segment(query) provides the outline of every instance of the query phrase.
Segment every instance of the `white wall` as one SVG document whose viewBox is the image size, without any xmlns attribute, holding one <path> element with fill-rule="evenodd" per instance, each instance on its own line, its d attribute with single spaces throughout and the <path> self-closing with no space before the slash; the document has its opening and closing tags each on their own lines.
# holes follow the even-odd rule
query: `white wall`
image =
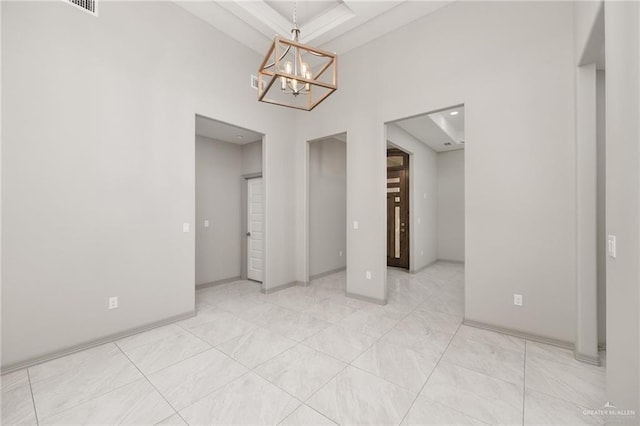
<svg viewBox="0 0 640 426">
<path fill-rule="evenodd" d="M 196 268 L 195 281 L 197 285 L 241 276 L 241 231 L 242 213 L 241 198 L 243 146 L 202 137 L 196 135 L 196 148 L 195 152 L 196 164 L 196 241 L 195 262 Z M 204 226 L 204 220 L 209 220 L 209 227 Z"/>
<path fill-rule="evenodd" d="M 438 184 L 438 259 L 444 260 L 464 262 L 464 246 L 465 240 L 464 225 L 465 221 L 464 174 L 464 150 L 455 150 L 457 151 L 441 152 L 437 154 Z"/>
<path fill-rule="evenodd" d="M 606 233 L 617 237 L 617 258 L 607 258 L 607 396 L 620 410 L 635 410 L 637 417 L 624 420 L 624 424 L 637 425 L 640 417 L 640 186 L 640 82 L 640 4 L 636 2 L 605 2 L 606 64 Z"/>
<path fill-rule="evenodd" d="M 426 145 L 396 125 L 390 123 L 387 127 L 387 140 L 397 147 L 410 154 L 410 204 L 409 226 L 410 232 L 410 270 L 417 271 L 437 260 L 438 250 L 438 217 L 437 200 L 438 196 L 437 181 L 437 153 Z"/>
<path fill-rule="evenodd" d="M 359 230 L 348 229 L 347 291 L 381 300 L 386 299 L 385 246 L 385 136 L 383 123 L 452 105 L 465 104 L 466 290 L 466 319 L 572 342 L 575 335 L 576 260 L 575 255 L 575 144 L 574 111 L 573 16 L 571 3 L 545 2 L 455 2 L 431 15 L 417 20 L 392 33 L 341 56 L 339 90 L 310 114 L 298 113 L 297 140 L 302 141 L 347 131 L 350 140 L 347 146 L 347 222 L 359 220 Z M 304 145 L 298 142 L 295 161 L 298 199 L 304 199 L 305 184 Z M 305 243 L 303 203 L 297 203 L 298 226 L 297 253 L 301 253 Z M 402 71 L 402 82 L 420 82 L 403 91 L 398 84 L 398 63 Z M 525 307 L 515 307 L 512 303 L 513 293 L 524 294 Z M 298 277 L 304 277 L 304 260 L 299 258 Z M 365 279 L 365 271 L 372 271 L 372 280 Z"/>
<path fill-rule="evenodd" d="M 2 207 L 2 367 L 154 322 L 194 311 L 195 233 L 182 233 L 182 223 L 195 221 L 195 113 L 265 134 L 266 262 L 266 288 L 295 281 L 295 249 L 294 245 L 295 201 L 288 189 L 294 177 L 292 168 L 281 165 L 293 163 L 293 133 L 290 127 L 281 125 L 295 117 L 290 110 L 256 102 L 256 92 L 249 87 L 249 74 L 255 72 L 261 57 L 169 2 L 102 2 L 98 19 L 63 2 L 2 2 Z M 121 306 L 116 310 L 107 310 L 107 298 L 118 295 Z"/>
<path fill-rule="evenodd" d="M 242 175 L 249 175 L 263 172 L 262 167 L 263 162 L 262 149 L 262 141 L 257 141 L 259 142 L 255 142 L 242 145 Z"/>
<path fill-rule="evenodd" d="M 310 237 L 309 253 L 310 259 L 310 278 L 320 274 L 346 267 L 346 143 L 337 139 L 331 138 L 317 141 L 309 142 L 309 199 Z"/>
</svg>

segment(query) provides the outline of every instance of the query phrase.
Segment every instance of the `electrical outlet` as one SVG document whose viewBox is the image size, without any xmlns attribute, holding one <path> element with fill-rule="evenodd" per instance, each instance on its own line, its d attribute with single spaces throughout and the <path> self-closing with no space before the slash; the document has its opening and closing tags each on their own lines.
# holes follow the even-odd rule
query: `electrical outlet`
<svg viewBox="0 0 640 426">
<path fill-rule="evenodd" d="M 513 301 L 514 305 L 519 306 L 523 306 L 523 296 L 519 294 L 514 294 L 513 299 Z"/>
<path fill-rule="evenodd" d="M 371 272 L 370 271 L 366 271 L 365 275 L 367 280 L 371 280 L 372 276 Z"/>
<path fill-rule="evenodd" d="M 108 300 L 108 309 L 114 309 L 118 308 L 118 298 L 117 296 L 115 297 L 110 297 Z"/>
<path fill-rule="evenodd" d="M 205 228 L 209 227 L 209 220 L 204 220 L 204 226 Z"/>
</svg>

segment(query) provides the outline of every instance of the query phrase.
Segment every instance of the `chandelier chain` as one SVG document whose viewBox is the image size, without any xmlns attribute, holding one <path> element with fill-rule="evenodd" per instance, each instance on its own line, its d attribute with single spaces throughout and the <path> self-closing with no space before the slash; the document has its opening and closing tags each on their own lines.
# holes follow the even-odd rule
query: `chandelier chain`
<svg viewBox="0 0 640 426">
<path fill-rule="evenodd" d="M 295 28 L 297 28 L 297 0 L 294 3 L 293 19 L 294 27 Z"/>
</svg>

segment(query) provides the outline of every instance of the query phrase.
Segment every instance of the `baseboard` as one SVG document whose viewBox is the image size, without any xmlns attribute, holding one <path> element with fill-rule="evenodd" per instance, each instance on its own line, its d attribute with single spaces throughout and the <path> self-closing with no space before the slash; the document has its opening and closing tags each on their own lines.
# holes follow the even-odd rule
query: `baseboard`
<svg viewBox="0 0 640 426">
<path fill-rule="evenodd" d="M 594 356 L 583 354 L 576 352 L 574 352 L 574 356 L 576 360 L 597 366 L 601 366 L 601 361 L 599 356 Z"/>
<path fill-rule="evenodd" d="M 443 259 L 439 259 L 434 262 L 435 263 L 440 262 L 449 263 L 458 264 L 462 264 L 466 263 L 464 261 L 454 260 Z"/>
<path fill-rule="evenodd" d="M 268 289 L 264 289 L 264 288 L 260 291 L 264 294 L 271 294 L 285 289 L 288 288 L 296 286 L 305 286 L 305 283 L 300 281 L 294 281 L 287 283 Z"/>
<path fill-rule="evenodd" d="M 233 277 L 214 281 L 206 283 L 198 284 L 195 286 L 197 291 L 198 290 L 204 289 L 206 288 L 213 287 L 232 282 L 241 280 L 241 276 L 236 276 L 238 277 Z"/>
<path fill-rule="evenodd" d="M 411 273 L 410 270 L 410 269 L 400 267 L 390 266 L 387 265 L 386 267 L 388 271 L 388 269 L 400 271 L 400 272 Z"/>
<path fill-rule="evenodd" d="M 367 302 L 376 304 L 381 305 L 386 305 L 387 303 L 387 299 L 379 299 L 371 297 L 356 294 L 347 292 L 345 294 L 346 298 L 347 297 L 360 300 Z"/>
<path fill-rule="evenodd" d="M 476 321 L 464 319 L 463 324 L 474 327 L 517 337 L 537 342 L 565 348 L 574 351 L 574 344 L 564 341 L 515 330 L 498 326 L 491 325 Z"/>
<path fill-rule="evenodd" d="M 410 270 L 409 273 L 414 274 L 420 273 L 422 271 L 438 263 L 448 263 L 464 265 L 464 261 L 453 260 L 441 259 L 437 259 L 423 266 L 416 270 Z M 399 269 L 401 268 L 388 267 L 388 268 Z M 405 269 L 400 269 L 403 270 Z"/>
<path fill-rule="evenodd" d="M 2 375 L 49 361 L 101 345 L 108 343 L 146 331 L 173 323 L 182 320 L 196 316 L 196 311 L 194 310 L 186 313 L 174 316 L 161 320 L 113 334 L 97 339 L 52 352 L 20 362 L 11 364 L 1 368 L 0 373 Z"/>
<path fill-rule="evenodd" d="M 309 277 L 309 281 L 313 281 L 313 280 L 339 272 L 346 270 L 346 266 L 339 268 L 321 273 L 314 275 Z"/>
<path fill-rule="evenodd" d="M 438 260 L 435 260 L 430 263 L 427 264 L 416 270 L 413 270 L 409 272 L 412 274 L 416 274 L 422 271 L 427 268 L 432 266 L 438 262 Z"/>
</svg>

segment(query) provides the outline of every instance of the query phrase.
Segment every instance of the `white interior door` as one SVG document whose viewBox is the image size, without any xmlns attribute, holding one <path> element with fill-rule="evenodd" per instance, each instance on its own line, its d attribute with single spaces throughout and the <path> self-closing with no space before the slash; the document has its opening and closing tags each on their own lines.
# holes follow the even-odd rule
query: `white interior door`
<svg viewBox="0 0 640 426">
<path fill-rule="evenodd" d="M 263 221 L 264 216 L 263 189 L 263 178 L 257 178 L 247 179 L 247 217 L 248 221 L 247 226 L 247 279 L 263 282 L 264 255 L 263 240 L 264 242 Z"/>
</svg>

